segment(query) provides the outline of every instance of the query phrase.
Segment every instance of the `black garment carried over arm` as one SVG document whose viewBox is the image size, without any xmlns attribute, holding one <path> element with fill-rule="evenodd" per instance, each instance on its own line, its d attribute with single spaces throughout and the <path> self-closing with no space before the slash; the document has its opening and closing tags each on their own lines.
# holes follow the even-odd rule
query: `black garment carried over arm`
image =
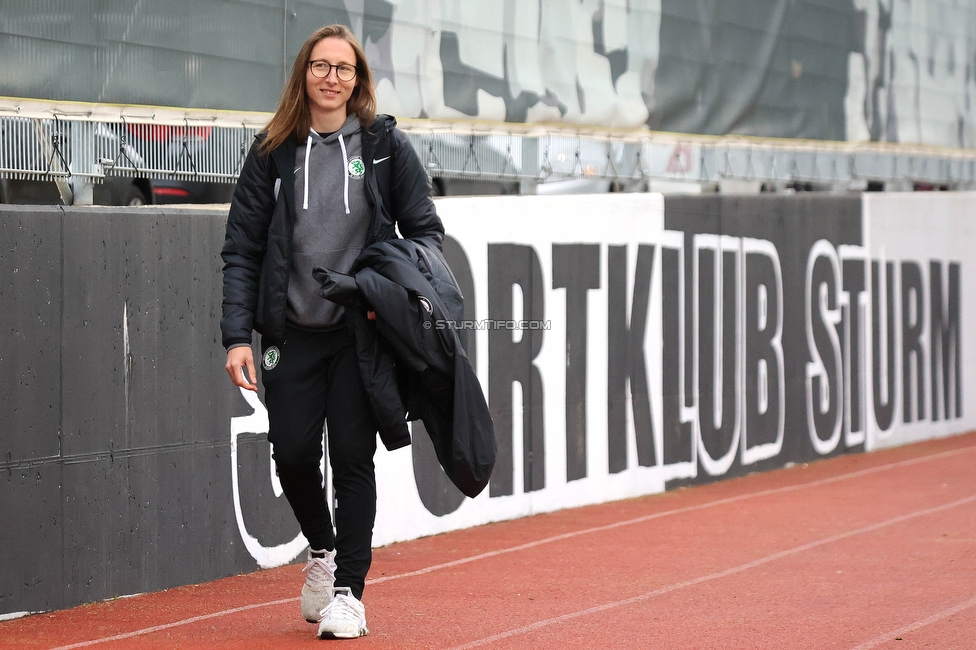
<svg viewBox="0 0 976 650">
<path fill-rule="evenodd" d="M 406 421 L 422 419 L 430 436 L 438 459 L 451 481 L 468 497 L 476 496 L 487 485 L 495 462 L 496 448 L 493 426 L 481 386 L 452 325 L 463 318 L 463 298 L 441 253 L 412 240 L 392 240 L 375 243 L 362 252 L 354 268 L 354 278 L 363 302 L 350 296 L 348 280 L 331 276 L 329 271 L 317 270 L 317 277 L 323 284 L 323 297 L 341 302 L 355 300 L 361 308 L 347 310 L 347 323 L 355 339 L 364 385 L 369 396 L 384 444 L 401 446 L 407 433 Z M 367 319 L 363 304 L 377 313 L 375 322 Z"/>
</svg>

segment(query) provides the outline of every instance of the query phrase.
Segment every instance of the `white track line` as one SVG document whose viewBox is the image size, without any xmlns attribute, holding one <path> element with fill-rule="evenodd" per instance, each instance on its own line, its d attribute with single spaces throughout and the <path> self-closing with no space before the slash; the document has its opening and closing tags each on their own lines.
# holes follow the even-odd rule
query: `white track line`
<svg viewBox="0 0 976 650">
<path fill-rule="evenodd" d="M 550 537 L 516 546 L 489 552 L 404 573 L 366 580 L 366 585 L 372 585 L 399 579 L 418 576 L 457 566 L 580 536 L 644 522 L 663 517 L 677 515 L 750 499 L 815 487 L 875 473 L 945 458 L 976 451 L 976 445 L 916 458 L 877 466 L 824 479 L 730 497 L 692 506 L 665 511 L 602 526 L 585 529 Z M 246 610 L 298 601 L 297 597 L 234 608 L 123 634 L 58 647 L 52 650 L 65 650 L 95 645 L 101 643 L 148 634 L 161 630 L 237 613 Z"/>
<path fill-rule="evenodd" d="M 858 535 L 875 531 L 885 527 L 919 517 L 937 513 L 976 501 L 976 494 L 959 500 L 892 518 L 875 524 L 838 534 L 782 551 L 721 571 L 671 585 L 639 595 L 551 618 L 454 647 L 450 650 L 465 650 L 485 645 L 533 631 L 569 620 L 643 601 L 687 587 L 730 576 L 777 560 Z"/>
<path fill-rule="evenodd" d="M 290 598 L 263 603 L 248 605 L 190 618 L 183 620 L 142 629 L 135 631 L 89 641 L 82 642 L 56 647 L 51 650 L 66 650 L 90 646 L 101 643 L 127 639 L 192 623 L 263 607 L 287 603 L 298 600 L 298 598 Z"/>
<path fill-rule="evenodd" d="M 584 535 L 601 532 L 669 516 L 677 515 L 750 499 L 784 493 L 833 483 L 891 469 L 903 467 L 976 450 L 976 447 L 966 447 L 919 458 L 883 465 L 806 483 L 776 488 L 730 497 L 709 502 L 655 513 L 631 519 L 554 536 L 503 549 L 488 552 L 410 572 L 377 578 L 365 581 L 367 585 L 377 584 L 386 581 L 427 574 L 432 572 L 535 547 Z"/>
<path fill-rule="evenodd" d="M 976 597 L 971 599 L 946 610 L 937 613 L 925 619 L 884 634 L 872 640 L 857 646 L 852 650 L 868 650 L 884 643 L 895 640 L 895 638 L 916 630 L 958 613 L 976 605 Z"/>
</svg>

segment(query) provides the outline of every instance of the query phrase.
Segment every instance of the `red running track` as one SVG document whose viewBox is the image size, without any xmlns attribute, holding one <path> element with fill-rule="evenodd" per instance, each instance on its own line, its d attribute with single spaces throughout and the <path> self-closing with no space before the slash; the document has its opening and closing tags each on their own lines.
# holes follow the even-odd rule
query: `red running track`
<svg viewBox="0 0 976 650">
<path fill-rule="evenodd" d="M 298 565 L 0 623 L 0 646 L 60 648 L 290 648 L 337 642 L 363 650 L 374 648 L 840 648 L 850 650 L 910 648 L 976 649 L 976 433 L 873 453 L 854 455 L 663 494 L 493 524 L 376 549 L 365 596 L 370 636 L 352 641 L 317 641 L 314 628 L 299 616 L 297 597 L 303 577 Z"/>
</svg>

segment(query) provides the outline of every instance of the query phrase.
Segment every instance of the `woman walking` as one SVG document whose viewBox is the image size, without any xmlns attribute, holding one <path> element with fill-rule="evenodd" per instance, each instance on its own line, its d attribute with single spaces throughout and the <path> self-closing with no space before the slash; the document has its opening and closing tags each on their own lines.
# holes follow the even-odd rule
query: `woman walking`
<svg viewBox="0 0 976 650">
<path fill-rule="evenodd" d="M 224 261 L 222 340 L 227 350 L 226 369 L 235 385 L 257 392 L 255 361 L 251 350 L 252 330 L 261 334 L 262 376 L 270 424 L 269 437 L 281 486 L 309 544 L 306 578 L 301 597 L 301 613 L 309 622 L 317 622 L 319 638 L 353 638 L 367 634 L 363 590 L 371 559 L 371 541 L 377 505 L 373 459 L 377 429 L 363 387 L 355 349 L 345 325 L 343 307 L 322 298 L 311 270 L 317 267 L 347 273 L 362 250 L 374 242 L 396 238 L 395 227 L 406 238 L 440 249 L 444 230 L 433 206 L 427 175 L 407 139 L 390 116 L 377 116 L 371 73 L 360 45 L 346 26 L 332 25 L 317 30 L 301 47 L 275 115 L 253 143 L 242 169 L 230 210 L 222 257 Z M 324 494 L 320 467 L 324 423 L 335 493 L 334 526 Z"/>
</svg>

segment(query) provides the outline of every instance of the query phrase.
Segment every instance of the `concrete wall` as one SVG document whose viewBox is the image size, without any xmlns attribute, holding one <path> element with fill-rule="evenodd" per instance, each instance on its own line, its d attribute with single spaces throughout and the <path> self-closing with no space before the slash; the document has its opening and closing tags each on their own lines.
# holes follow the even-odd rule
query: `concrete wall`
<svg viewBox="0 0 976 650">
<path fill-rule="evenodd" d="M 976 239 L 970 220 L 976 195 L 677 197 L 630 194 L 559 197 L 441 199 L 437 205 L 449 232 L 446 254 L 466 294 L 469 349 L 493 412 L 500 454 L 490 487 L 476 499 L 465 499 L 446 481 L 422 433 L 410 448 L 376 454 L 379 492 L 376 545 L 502 519 L 636 495 L 974 429 L 976 377 L 974 310 L 975 266 L 966 262 Z M 262 394 L 246 396 L 227 381 L 219 339 L 220 251 L 226 214 L 219 209 L 112 209 L 3 206 L 0 210 L 0 551 L 0 615 L 60 608 L 119 595 L 165 588 L 290 562 L 305 548 L 270 465 Z"/>
</svg>

